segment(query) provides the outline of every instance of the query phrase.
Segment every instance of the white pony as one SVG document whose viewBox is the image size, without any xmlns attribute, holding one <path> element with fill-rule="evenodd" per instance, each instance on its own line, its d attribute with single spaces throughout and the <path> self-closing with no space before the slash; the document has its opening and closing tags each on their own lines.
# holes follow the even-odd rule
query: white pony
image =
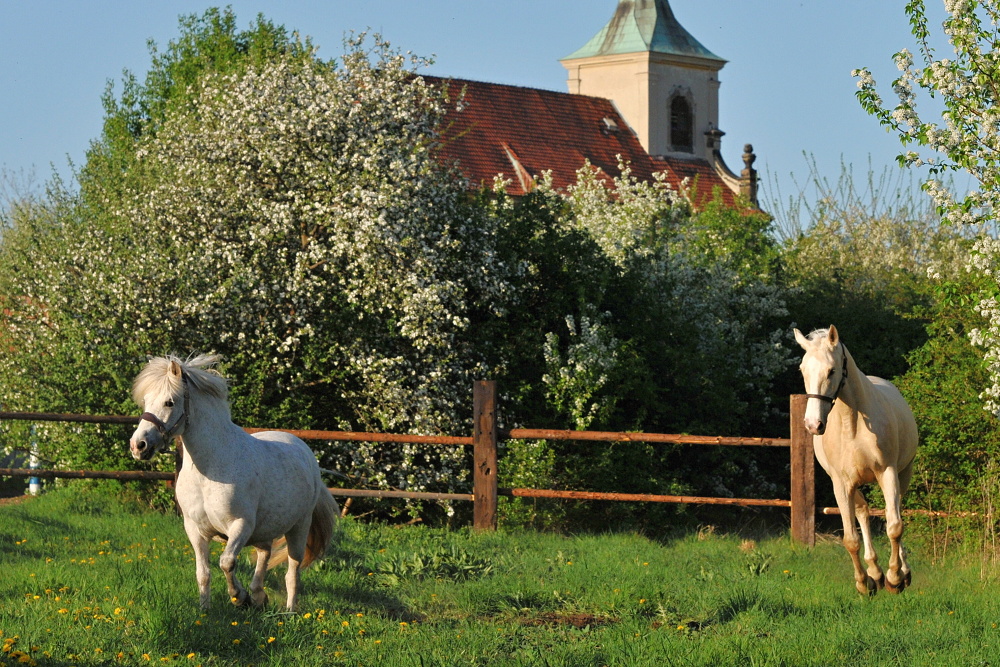
<svg viewBox="0 0 1000 667">
<path fill-rule="evenodd" d="M 861 373 L 841 340 L 835 327 L 816 330 L 807 337 L 795 328 L 795 338 L 805 352 L 800 368 L 808 398 L 804 421 L 805 428 L 812 434 L 816 458 L 831 478 L 844 529 L 843 543 L 853 562 L 857 590 L 863 594 L 874 595 L 883 584 L 890 592 L 900 592 L 911 583 L 911 573 L 902 544 L 901 497 L 909 485 L 917 443 L 917 427 L 911 410 L 898 390 L 888 381 Z M 869 523 L 869 508 L 859 486 L 878 481 L 886 501 L 886 531 L 890 541 L 890 562 L 884 577 L 872 545 Z M 861 529 L 865 550 L 866 572 L 859 557 L 859 540 L 854 526 L 855 516 Z"/>
<path fill-rule="evenodd" d="M 303 441 L 285 432 L 263 432 L 250 435 L 231 421 L 226 380 L 211 367 L 220 359 L 215 355 L 201 355 L 185 362 L 173 356 L 153 358 L 136 377 L 131 394 L 144 413 L 129 443 L 135 459 L 149 460 L 176 435 L 183 444 L 183 463 L 176 482 L 176 498 L 183 515 L 185 530 L 195 552 L 197 581 L 202 609 L 210 605 L 209 545 L 213 539 L 227 543 L 218 562 L 225 576 L 231 601 L 237 605 L 263 606 L 268 600 L 263 588 L 266 570 L 287 559 L 288 567 L 285 577 L 287 611 L 295 611 L 301 570 L 323 554 L 331 540 L 339 508 L 323 482 L 315 456 Z M 233 575 L 240 550 L 248 544 L 256 548 L 256 566 L 249 593 Z"/>
</svg>

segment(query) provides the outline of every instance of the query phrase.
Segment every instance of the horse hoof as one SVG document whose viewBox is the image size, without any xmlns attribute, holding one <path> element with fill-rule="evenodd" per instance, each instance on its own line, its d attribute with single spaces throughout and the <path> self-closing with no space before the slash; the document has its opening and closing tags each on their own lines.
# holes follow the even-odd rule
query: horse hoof
<svg viewBox="0 0 1000 667">
<path fill-rule="evenodd" d="M 869 576 L 866 576 L 864 582 L 856 581 L 856 588 L 860 594 L 869 596 L 870 597 L 876 595 L 880 587 L 876 581 Z"/>
<path fill-rule="evenodd" d="M 252 603 L 255 608 L 262 608 L 266 606 L 268 602 L 268 597 L 266 593 L 262 591 L 259 595 L 255 594 L 252 598 Z"/>
<path fill-rule="evenodd" d="M 912 573 L 911 571 L 907 571 L 904 576 L 904 580 L 903 580 L 906 587 L 910 586 L 912 582 Z"/>
<path fill-rule="evenodd" d="M 906 578 L 904 576 L 898 583 L 894 584 L 887 578 L 885 582 L 885 587 L 887 591 L 891 593 L 896 594 L 903 592 L 908 585 Z"/>
</svg>

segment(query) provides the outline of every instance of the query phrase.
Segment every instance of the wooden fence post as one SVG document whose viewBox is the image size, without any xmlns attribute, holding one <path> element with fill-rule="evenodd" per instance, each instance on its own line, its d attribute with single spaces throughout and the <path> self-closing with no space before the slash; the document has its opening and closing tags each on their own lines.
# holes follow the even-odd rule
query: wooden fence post
<svg viewBox="0 0 1000 667">
<path fill-rule="evenodd" d="M 790 485 L 791 515 L 791 531 L 793 539 L 809 547 L 815 546 L 815 468 L 812 435 L 804 428 L 804 417 L 807 399 L 806 395 L 791 395 L 790 400 L 790 451 L 791 473 Z"/>
<path fill-rule="evenodd" d="M 491 531 L 497 528 L 497 505 L 498 491 L 497 468 L 497 446 L 498 436 L 496 420 L 496 381 L 475 381 L 473 388 L 474 429 L 473 434 L 474 456 L 473 484 L 474 506 L 474 517 L 473 528 L 477 531 Z"/>
</svg>

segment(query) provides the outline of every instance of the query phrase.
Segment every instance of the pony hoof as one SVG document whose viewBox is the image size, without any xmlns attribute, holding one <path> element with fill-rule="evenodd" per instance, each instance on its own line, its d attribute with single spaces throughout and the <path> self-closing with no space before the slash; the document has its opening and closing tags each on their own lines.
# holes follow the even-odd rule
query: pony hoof
<svg viewBox="0 0 1000 667">
<path fill-rule="evenodd" d="M 245 591 L 241 591 L 239 596 L 234 596 L 230 598 L 232 604 L 237 607 L 243 607 L 247 606 L 251 601 L 250 597 Z"/>
<path fill-rule="evenodd" d="M 262 608 L 267 605 L 269 600 L 267 594 L 264 592 L 262 592 L 258 595 L 255 594 L 252 598 L 252 603 L 255 608 Z"/>
</svg>

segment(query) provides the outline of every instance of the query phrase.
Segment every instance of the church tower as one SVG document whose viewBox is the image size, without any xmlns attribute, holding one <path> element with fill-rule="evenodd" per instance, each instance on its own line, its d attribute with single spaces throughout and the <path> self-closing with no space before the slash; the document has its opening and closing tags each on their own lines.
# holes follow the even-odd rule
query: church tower
<svg viewBox="0 0 1000 667">
<path fill-rule="evenodd" d="M 718 129 L 718 72 L 727 62 L 703 46 L 679 24 L 666 0 L 620 0 L 610 21 L 584 46 L 560 61 L 568 71 L 568 88 L 571 93 L 611 99 L 650 155 L 684 159 L 703 158 L 725 175 L 734 176 L 721 162 L 718 152 L 721 133 Z"/>
</svg>

